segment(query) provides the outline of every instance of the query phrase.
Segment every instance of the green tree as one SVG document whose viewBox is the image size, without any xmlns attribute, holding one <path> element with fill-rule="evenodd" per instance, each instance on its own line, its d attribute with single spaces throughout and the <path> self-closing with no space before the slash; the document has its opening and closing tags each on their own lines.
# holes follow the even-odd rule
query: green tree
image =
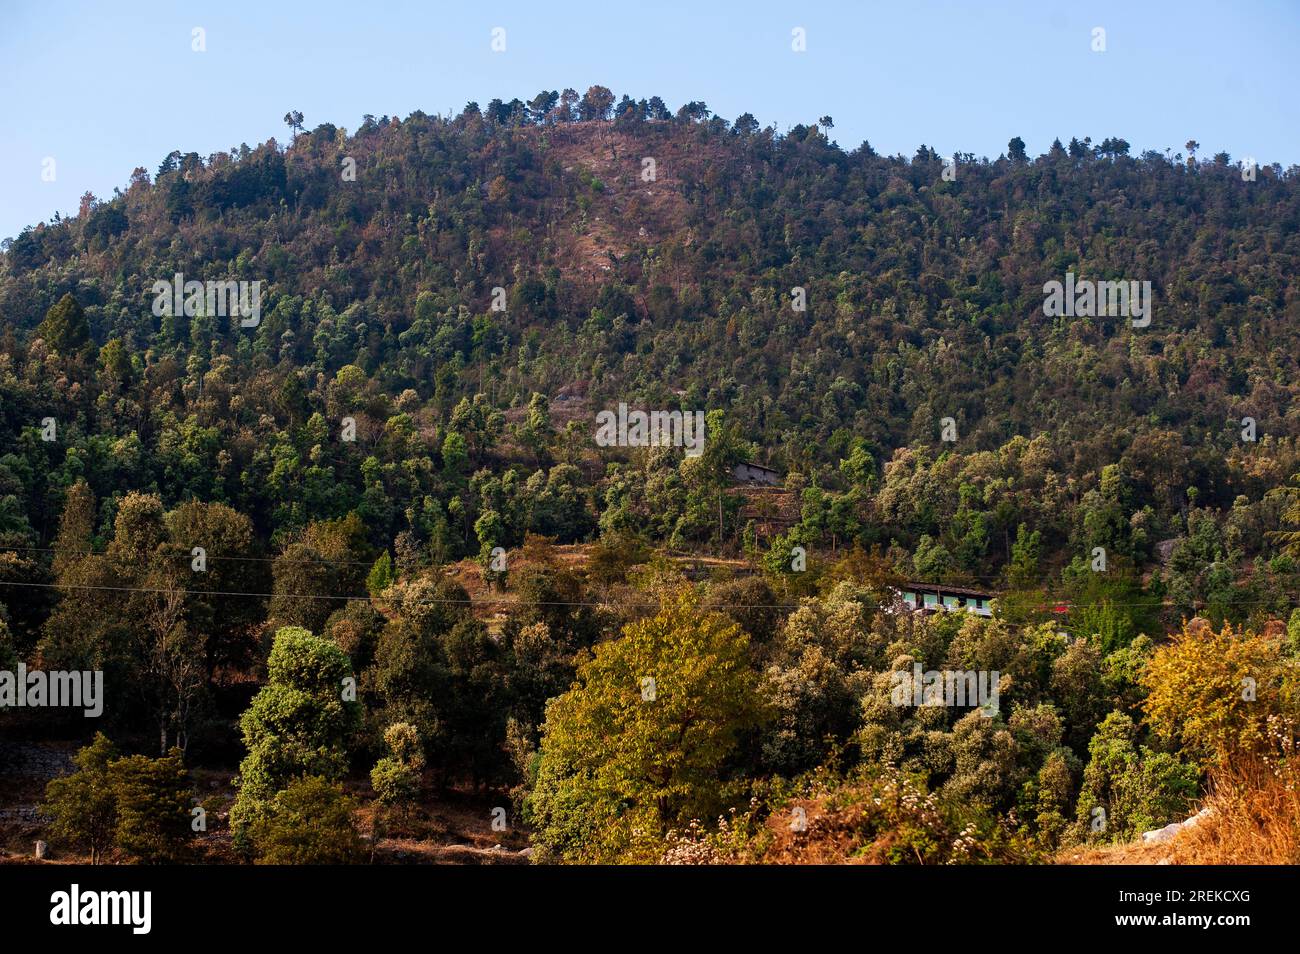
<svg viewBox="0 0 1300 954">
<path fill-rule="evenodd" d="M 349 658 L 339 647 L 298 627 L 284 627 L 276 633 L 268 662 L 268 682 L 255 697 L 239 721 L 248 755 L 240 764 L 237 799 L 231 811 L 231 825 L 241 849 L 247 850 L 247 827 L 266 812 L 272 798 L 298 776 L 308 773 L 328 780 L 342 778 L 347 772 L 347 744 L 360 725 L 360 705 L 344 698 L 345 680 L 353 678 Z"/>
<path fill-rule="evenodd" d="M 91 864 L 98 864 L 111 845 L 117 828 L 117 800 L 109 768 L 110 763 L 117 757 L 117 747 L 101 732 L 97 732 L 91 744 L 81 749 L 73 759 L 78 770 L 69 775 L 53 779 L 47 784 L 42 812 L 51 818 L 50 835 L 54 841 L 84 848 L 89 851 Z"/>
<path fill-rule="evenodd" d="M 592 85 L 583 96 L 580 105 L 580 116 L 583 121 L 589 121 L 604 120 L 609 118 L 610 111 L 615 101 L 614 95 L 608 88 L 597 85 Z"/>
<path fill-rule="evenodd" d="M 545 459 L 550 442 L 554 439 L 554 430 L 550 417 L 549 402 L 545 395 L 534 392 L 529 404 L 525 421 L 520 435 L 522 441 L 530 450 L 539 463 Z"/>
<path fill-rule="evenodd" d="M 547 706 L 536 784 L 526 803 L 526 814 L 536 831 L 537 842 L 557 858 L 574 861 L 646 860 L 655 856 L 668 829 L 714 815 L 722 803 L 720 784 L 741 733 L 762 720 L 756 675 L 749 666 L 747 635 L 726 617 L 701 612 L 687 593 L 665 595 L 657 615 L 625 626 L 620 637 L 597 645 L 594 657 L 580 667 L 574 688 Z"/>
<path fill-rule="evenodd" d="M 372 567 L 367 579 L 367 589 L 372 597 L 377 597 L 385 591 L 396 580 L 392 559 L 386 550 L 376 561 Z"/>
<path fill-rule="evenodd" d="M 1024 523 L 1018 525 L 1016 539 L 1012 546 L 1011 561 L 1007 569 L 1008 583 L 1014 588 L 1027 589 L 1038 583 L 1040 574 L 1039 565 L 1041 546 L 1041 533 L 1035 529 L 1032 533 Z"/>
<path fill-rule="evenodd" d="M 291 110 L 284 115 L 284 121 L 291 129 L 294 140 L 296 141 L 296 137 L 303 128 L 303 112 L 296 110 Z"/>
<path fill-rule="evenodd" d="M 1112 712 L 1100 725 L 1088 748 L 1089 758 L 1077 804 L 1076 832 L 1082 841 L 1130 841 L 1140 833 L 1184 817 L 1197 793 L 1198 770 L 1168 753 L 1156 752 L 1137 744 L 1137 731 L 1132 719 L 1126 713 Z"/>
<path fill-rule="evenodd" d="M 178 749 L 173 749 L 168 755 L 155 759 L 138 754 L 113 761 L 108 768 L 117 805 L 116 844 L 119 849 L 141 862 L 151 864 L 182 862 L 188 857 L 192 830 L 191 804 L 193 788 Z"/>
<path fill-rule="evenodd" d="M 37 332 L 50 348 L 65 356 L 71 356 L 90 342 L 90 331 L 88 319 L 80 305 L 71 293 L 66 293 L 48 311 Z"/>
<path fill-rule="evenodd" d="M 233 599 L 215 594 L 235 592 L 264 592 L 268 583 L 252 520 L 226 504 L 188 500 L 166 514 L 165 521 L 169 541 L 167 556 L 172 579 L 185 591 L 184 612 L 189 629 L 204 635 L 208 675 L 219 667 L 246 668 L 258 643 L 250 634 L 264 620 L 265 604 L 256 599 Z M 195 547 L 202 547 L 203 571 L 195 572 Z"/>
<path fill-rule="evenodd" d="M 384 738 L 389 754 L 381 758 L 373 768 L 370 775 L 372 786 L 380 803 L 386 807 L 407 806 L 414 801 L 419 792 L 421 774 L 426 764 L 418 730 L 409 723 L 399 722 L 391 725 L 384 731 Z"/>
</svg>

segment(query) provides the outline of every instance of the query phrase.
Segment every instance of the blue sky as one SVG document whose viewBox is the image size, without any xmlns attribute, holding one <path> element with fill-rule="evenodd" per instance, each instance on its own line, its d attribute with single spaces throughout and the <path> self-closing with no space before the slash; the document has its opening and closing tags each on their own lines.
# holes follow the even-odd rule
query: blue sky
<svg viewBox="0 0 1300 954">
<path fill-rule="evenodd" d="M 746 110 L 781 129 L 829 114 L 836 120 L 832 137 L 849 149 L 868 139 L 879 152 L 913 154 L 918 145 L 995 157 L 1019 134 L 1033 155 L 1044 151 L 1055 136 L 1126 137 L 1135 150 L 1175 148 L 1195 137 L 1206 156 L 1218 151 L 1289 165 L 1300 163 L 1300 99 L 1295 95 L 1300 49 L 1300 0 L 1243 0 L 1237 3 L 896 0 L 889 2 L 700 2 L 382 2 L 145 2 L 113 4 L 51 0 L 0 0 L 0 239 L 59 212 L 73 214 L 84 191 L 108 198 L 137 165 L 152 173 L 171 149 L 209 153 L 289 134 L 281 119 L 289 108 L 302 110 L 308 128 L 325 121 L 354 130 L 363 116 L 458 111 L 468 100 L 531 98 L 538 90 L 601 84 L 637 98 L 659 95 L 673 108 L 695 98 L 730 120 Z M 807 53 L 791 52 L 792 28 L 807 30 Z M 506 52 L 490 51 L 491 30 L 506 28 Z M 1091 30 L 1105 27 L 1107 51 L 1091 51 Z M 206 53 L 191 50 L 192 28 L 206 30 Z M 55 158 L 55 182 L 40 179 L 44 158 Z"/>
</svg>

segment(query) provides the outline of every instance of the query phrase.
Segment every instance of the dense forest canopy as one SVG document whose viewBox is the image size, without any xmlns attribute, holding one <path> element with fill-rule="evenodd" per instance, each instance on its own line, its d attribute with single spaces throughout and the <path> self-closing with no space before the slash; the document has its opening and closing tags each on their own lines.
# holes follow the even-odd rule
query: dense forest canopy
<svg viewBox="0 0 1300 954">
<path fill-rule="evenodd" d="M 687 473 L 628 488 L 627 467 L 672 471 L 672 460 L 602 461 L 589 444 L 593 410 L 627 403 L 721 413 L 734 431 L 721 456 L 749 456 L 799 477 L 796 490 L 872 491 L 825 517 L 839 539 L 915 548 L 923 536 L 941 542 L 955 573 L 995 579 L 1022 523 L 1057 564 L 1086 549 L 1088 517 L 1130 525 L 1113 544 L 1148 562 L 1157 541 L 1179 536 L 1194 507 L 1232 515 L 1250 552 L 1282 503 L 1268 498 L 1298 468 L 1296 264 L 1300 218 L 1295 172 L 1262 165 L 1250 182 L 1230 157 L 1132 156 L 1124 139 L 1074 140 L 1032 160 L 1015 139 L 996 161 L 941 157 L 924 145 L 909 160 L 831 143 L 829 118 L 779 134 L 747 114 L 729 123 L 695 102 L 672 114 L 658 98 L 638 102 L 597 87 L 466 108 L 458 117 L 368 118 L 353 135 L 326 123 L 292 137 L 204 157 L 176 151 L 106 201 L 86 194 L 79 216 L 28 229 L 8 244 L 0 274 L 0 428 L 7 437 L 0 472 L 6 541 L 35 547 L 49 544 L 67 487 L 84 479 L 100 502 L 95 537 L 103 542 L 117 501 L 130 490 L 156 491 L 169 507 L 191 498 L 226 503 L 252 519 L 259 538 L 277 547 L 312 521 L 360 513 L 373 546 L 388 547 L 399 533 L 442 556 L 478 551 L 475 522 L 495 510 L 506 543 L 531 530 L 573 541 L 621 524 L 664 540 L 736 544 L 743 528 L 733 507 L 718 528 Z M 1140 279 L 1154 286 L 1154 320 L 1143 329 L 1117 318 L 1046 318 L 1042 285 L 1069 272 L 1096 280 Z M 250 329 L 224 316 L 154 314 L 152 284 L 179 274 L 193 280 L 263 282 L 261 323 Z M 1082 505 L 1101 495 L 1118 511 L 1098 518 Z M 552 417 L 573 425 L 544 449 Z M 58 421 L 58 440 L 37 440 L 44 418 Z M 355 421 L 356 442 L 338 440 L 343 417 Z M 942 419 L 952 418 L 954 443 L 941 441 Z"/>
<path fill-rule="evenodd" d="M 1201 560 L 1259 555 L 1287 500 L 1279 491 L 1295 470 L 1295 174 L 1266 166 L 1250 179 L 1227 157 L 1129 156 L 1125 140 L 1073 141 L 1031 162 L 1016 139 L 999 160 L 945 159 L 923 146 L 911 160 L 831 144 L 829 117 L 781 136 L 746 115 L 729 124 L 694 102 L 672 115 L 659 99 L 635 102 L 596 88 L 466 109 L 458 118 L 369 118 L 353 137 L 327 124 L 300 135 L 301 115 L 287 114 L 295 141 L 201 157 L 176 151 L 107 202 L 86 195 L 79 217 L 27 230 L 6 248 L 0 302 L 6 321 L 0 377 L 6 452 L 0 459 L 5 540 L 38 553 L 52 540 L 68 487 L 84 480 L 98 502 L 91 537 L 102 546 L 124 493 L 155 491 L 169 507 L 191 499 L 231 504 L 269 548 L 281 548 L 313 522 L 359 513 L 373 548 L 399 543 L 436 561 L 536 532 L 579 541 L 600 530 L 634 530 L 657 541 L 735 546 L 746 528 L 732 499 L 716 523 L 710 493 L 731 461 L 752 455 L 788 473 L 801 501 L 800 540 L 900 546 L 920 576 L 1031 580 L 1030 555 L 1059 566 L 1101 543 L 1141 565 L 1153 562 L 1160 539 L 1193 538 Z M 718 412 L 709 466 L 679 471 L 670 454 L 605 461 L 590 446 L 591 412 L 619 401 Z M 1041 287 L 1065 274 L 1152 282 L 1157 300 L 1151 326 L 1134 329 L 1121 319 L 1045 318 Z M 263 319 L 251 330 L 222 315 L 156 315 L 152 287 L 174 275 L 265 284 Z M 37 440 L 52 419 L 58 438 Z M 340 439 L 345 419 L 359 439 Z"/>
<path fill-rule="evenodd" d="M 293 140 L 202 157 L 176 150 L 106 201 L 86 194 L 78 216 L 32 227 L 5 245 L 0 273 L 0 670 L 19 663 L 105 675 L 105 729 L 44 793 L 53 836 L 86 852 L 163 861 L 190 858 L 188 764 L 227 765 L 229 837 L 210 857 L 342 862 L 361 856 L 354 800 L 337 783 L 369 774 L 374 827 L 407 825 L 426 785 L 496 787 L 547 860 L 1038 861 L 1066 845 L 1125 839 L 1186 814 L 1213 777 L 1220 798 L 1286 791 L 1278 771 L 1294 764 L 1300 628 L 1300 417 L 1294 405 L 1300 344 L 1300 178 L 1295 169 L 1131 150 L 1125 139 L 1073 139 L 1031 159 L 1017 137 L 997 160 L 840 149 L 830 116 L 780 134 L 746 114 L 729 123 L 694 101 L 677 110 L 596 87 L 466 108 L 458 117 L 367 118 L 355 133 L 286 113 Z M 603 446 L 594 433 L 599 414 L 627 406 L 702 415 L 708 438 L 696 448 Z M 1073 281 L 1150 283 L 1151 318 L 1048 316 L 1046 286 Z M 897 702 L 898 676 L 939 668 L 984 677 L 993 708 Z M 909 579 L 996 593 L 996 613 L 903 613 L 894 597 Z M 1279 808 L 1271 853 L 1291 859 L 1300 825 Z M 801 840 L 783 819 L 814 810 L 830 836 Z M 765 465 L 772 487 L 737 487 L 734 468 Z M 88 734 L 59 715 L 39 731 Z"/>
</svg>

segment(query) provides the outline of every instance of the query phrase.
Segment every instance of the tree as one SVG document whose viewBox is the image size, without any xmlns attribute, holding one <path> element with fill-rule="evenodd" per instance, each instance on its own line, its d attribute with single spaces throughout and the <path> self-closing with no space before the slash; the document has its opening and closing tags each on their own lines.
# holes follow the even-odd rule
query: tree
<svg viewBox="0 0 1300 954">
<path fill-rule="evenodd" d="M 350 657 L 354 673 L 361 673 L 371 665 L 380 633 L 387 619 L 367 600 L 351 600 L 332 614 L 325 624 L 324 635 L 341 648 Z"/>
<path fill-rule="evenodd" d="M 109 768 L 110 763 L 117 757 L 117 749 L 102 732 L 97 732 L 91 744 L 81 749 L 73 759 L 77 769 L 73 774 L 53 779 L 47 785 L 42 813 L 51 817 L 50 834 L 54 840 L 85 848 L 89 851 L 91 864 L 98 864 L 112 843 L 117 825 L 117 800 Z"/>
<path fill-rule="evenodd" d="M 310 774 L 329 780 L 343 777 L 347 769 L 347 743 L 360 725 L 360 705 L 344 698 L 345 679 L 353 677 L 348 656 L 337 646 L 298 627 L 284 627 L 276 633 L 268 662 L 268 682 L 258 693 L 239 721 L 248 755 L 240 765 L 237 800 L 231 810 L 231 825 L 241 849 L 247 850 L 249 825 L 265 815 L 273 797 L 299 775 Z"/>
<path fill-rule="evenodd" d="M 1113 158 L 1119 156 L 1127 155 L 1131 145 L 1124 139 L 1117 137 L 1108 137 L 1097 147 L 1096 151 L 1099 156 L 1105 156 Z"/>
<path fill-rule="evenodd" d="M 192 787 L 178 749 L 156 760 L 139 754 L 119 759 L 116 747 L 103 733 L 97 732 L 91 744 L 81 749 L 73 759 L 77 769 L 73 774 L 51 780 L 47 785 L 42 812 L 51 818 L 50 834 L 53 839 L 89 850 L 92 864 L 98 864 L 111 846 L 137 861 L 150 864 L 179 862 L 187 858 L 191 829 Z"/>
<path fill-rule="evenodd" d="M 523 442 L 532 452 L 539 464 L 544 460 L 548 446 L 554 437 L 554 429 L 551 422 L 549 402 L 545 395 L 534 392 L 530 400 L 526 419 L 520 435 Z"/>
<path fill-rule="evenodd" d="M 742 732 L 762 720 L 756 674 L 749 668 L 748 637 L 726 617 L 701 612 L 687 593 L 665 593 L 657 615 L 625 626 L 620 637 L 597 645 L 594 657 L 580 667 L 573 689 L 548 704 L 535 786 L 526 803 L 526 814 L 543 849 L 561 859 L 588 862 L 655 858 L 669 828 L 712 816 L 722 806 L 719 785 Z"/>
<path fill-rule="evenodd" d="M 146 688 L 152 700 L 159 733 L 160 754 L 166 754 L 172 739 L 183 753 L 188 746 L 191 717 L 205 690 L 204 636 L 187 625 L 185 618 L 185 593 L 162 573 L 153 577 L 151 591 L 145 595 L 144 625 L 135 630 L 143 643 L 137 651 L 142 664 L 142 674 L 147 681 Z"/>
<path fill-rule="evenodd" d="M 385 550 L 372 567 L 367 579 L 367 589 L 372 597 L 377 597 L 395 581 L 396 577 L 394 572 L 392 559 L 389 552 Z"/>
<path fill-rule="evenodd" d="M 146 864 L 177 863 L 188 858 L 192 829 L 191 805 L 193 789 L 178 748 L 156 760 L 137 754 L 110 763 L 109 772 L 117 809 L 115 843 L 120 850 Z"/>
<path fill-rule="evenodd" d="M 1289 504 L 1281 516 L 1282 521 L 1287 525 L 1288 529 L 1270 532 L 1271 538 L 1281 545 L 1286 553 L 1294 559 L 1300 560 L 1300 493 L 1292 489 Z M 1300 483 L 1300 475 L 1296 475 L 1292 482 Z"/>
<path fill-rule="evenodd" d="M 248 665 L 258 645 L 255 632 L 265 618 L 265 603 L 251 598 L 234 599 L 217 594 L 265 592 L 269 582 L 252 520 L 227 504 L 188 500 L 166 514 L 165 521 L 169 542 L 167 567 L 176 572 L 171 575 L 185 592 L 185 622 L 191 631 L 202 635 L 208 675 L 219 667 L 242 668 Z M 194 571 L 195 547 L 202 547 L 202 572 Z"/>
<path fill-rule="evenodd" d="M 291 110 L 284 115 L 284 121 L 291 129 L 294 141 L 296 142 L 296 136 L 303 128 L 303 115 L 301 111 L 295 110 Z"/>
<path fill-rule="evenodd" d="M 1011 139 L 1008 143 L 1008 150 L 1007 155 L 1012 161 L 1018 163 L 1027 161 L 1027 157 L 1025 143 L 1020 137 L 1016 136 Z"/>
<path fill-rule="evenodd" d="M 109 393 L 117 393 L 133 384 L 134 372 L 126 347 L 120 339 L 115 338 L 110 340 L 100 349 L 99 358 L 101 382 Z"/>
<path fill-rule="evenodd" d="M 710 111 L 705 103 L 696 101 L 691 101 L 680 107 L 676 116 L 677 121 L 682 123 L 701 122 L 709 117 Z"/>
<path fill-rule="evenodd" d="M 273 586 L 268 618 L 277 626 L 297 626 L 310 630 L 319 630 L 336 606 L 331 598 L 339 594 L 337 569 L 316 548 L 305 542 L 298 542 L 288 546 L 272 564 Z"/>
<path fill-rule="evenodd" d="M 580 117 L 576 114 L 575 107 L 579 100 L 579 95 L 573 88 L 567 88 L 561 92 L 560 98 L 559 115 L 558 117 L 561 122 L 571 122 L 575 121 Z"/>
<path fill-rule="evenodd" d="M 399 722 L 391 725 L 384 731 L 384 738 L 389 754 L 381 758 L 373 768 L 370 775 L 372 786 L 380 803 L 386 807 L 407 806 L 418 797 L 421 775 L 426 763 L 418 731 L 411 723 Z"/>
<path fill-rule="evenodd" d="M 543 90 L 528 103 L 529 114 L 533 122 L 538 123 L 548 120 L 559 99 L 559 93 L 555 91 L 547 91 Z"/>
<path fill-rule="evenodd" d="M 610 111 L 615 101 L 614 95 L 608 88 L 593 84 L 584 95 L 580 104 L 580 118 L 584 121 L 602 121 L 609 118 Z"/>
<path fill-rule="evenodd" d="M 57 575 L 63 573 L 70 565 L 74 565 L 92 551 L 96 507 L 93 491 L 83 479 L 67 489 L 58 532 L 54 542 L 53 569 Z"/>
<path fill-rule="evenodd" d="M 754 135 L 760 127 L 758 121 L 751 113 L 747 112 L 738 116 L 733 125 L 732 130 L 736 135 L 747 138 Z"/>
<path fill-rule="evenodd" d="M 1032 531 L 1022 522 L 1017 529 L 1017 535 L 1011 551 L 1011 560 L 1007 568 L 1007 581 L 1013 588 L 1026 589 L 1034 586 L 1039 582 L 1040 576 L 1039 564 L 1041 545 L 1041 533 L 1037 530 Z"/>
<path fill-rule="evenodd" d="M 1112 712 L 1101 724 L 1089 745 L 1089 758 L 1077 804 L 1076 832 L 1081 840 L 1106 841 L 1128 841 L 1142 832 L 1185 816 L 1197 790 L 1197 770 L 1169 753 L 1155 752 L 1136 743 L 1136 729 L 1131 718 L 1121 712 Z"/>
<path fill-rule="evenodd" d="M 364 855 L 364 845 L 354 823 L 355 802 L 344 794 L 341 785 L 317 776 L 307 776 L 291 782 L 271 800 L 266 811 L 251 824 L 251 838 L 257 849 L 256 863 L 282 865 L 334 865 L 359 863 Z"/>
<path fill-rule="evenodd" d="M 497 775 L 504 764 L 503 741 L 508 708 L 502 689 L 505 669 L 503 649 L 469 611 L 469 599 L 464 589 L 441 574 L 398 583 L 385 597 L 394 614 L 380 637 L 372 674 L 374 688 L 383 705 L 374 716 L 380 725 L 408 721 L 419 733 L 428 763 L 435 768 L 440 785 L 461 772 L 476 784 Z"/>
<path fill-rule="evenodd" d="M 72 356 L 90 342 L 90 331 L 88 319 L 82 307 L 71 293 L 66 293 L 48 311 L 37 332 L 50 348 L 64 356 Z"/>
<path fill-rule="evenodd" d="M 1160 737 L 1173 743 L 1205 769 L 1262 752 L 1271 744 L 1270 716 L 1294 715 L 1300 708 L 1300 668 L 1281 654 L 1281 639 L 1261 636 L 1248 631 L 1236 631 L 1227 623 L 1217 632 L 1204 620 L 1194 620 L 1154 652 L 1140 681 L 1148 693 L 1142 704 L 1149 722 Z"/>
</svg>

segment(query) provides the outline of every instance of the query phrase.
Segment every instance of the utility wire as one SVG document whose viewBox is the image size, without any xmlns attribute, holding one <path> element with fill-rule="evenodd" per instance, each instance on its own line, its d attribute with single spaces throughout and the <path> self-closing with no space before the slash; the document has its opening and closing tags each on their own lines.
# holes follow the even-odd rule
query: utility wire
<svg viewBox="0 0 1300 954">
<path fill-rule="evenodd" d="M 295 594 L 208 590 L 161 587 L 139 587 L 81 584 L 43 583 L 0 580 L 0 586 L 62 590 L 75 590 L 199 596 L 332 600 L 351 601 L 372 601 L 370 594 Z M 637 608 L 659 608 L 659 603 L 633 603 L 622 600 L 604 601 L 550 601 L 468 597 L 464 599 L 423 597 L 408 600 L 399 597 L 392 600 L 395 604 L 442 604 L 498 606 L 502 605 L 606 608 L 613 605 Z M 1136 607 L 1153 608 L 1157 606 L 1171 608 L 1181 605 L 1168 600 L 1160 601 L 1115 602 L 1107 600 L 1088 602 L 1078 602 L 1066 600 L 1049 601 L 1036 607 L 1040 611 L 1056 612 L 1050 606 L 1061 606 L 1072 609 L 1106 606 L 1127 608 Z M 704 602 L 699 605 L 704 609 L 760 609 L 797 610 L 806 604 L 801 603 L 757 604 L 753 603 Z M 1273 601 L 1265 599 L 1238 601 L 1235 605 L 1258 605 Z M 1204 601 L 1193 602 L 1193 609 L 1204 608 Z M 936 605 L 935 609 L 951 610 Z M 923 607 L 912 611 L 922 611 L 929 607 Z M 953 609 L 964 611 L 964 606 Z"/>
</svg>

